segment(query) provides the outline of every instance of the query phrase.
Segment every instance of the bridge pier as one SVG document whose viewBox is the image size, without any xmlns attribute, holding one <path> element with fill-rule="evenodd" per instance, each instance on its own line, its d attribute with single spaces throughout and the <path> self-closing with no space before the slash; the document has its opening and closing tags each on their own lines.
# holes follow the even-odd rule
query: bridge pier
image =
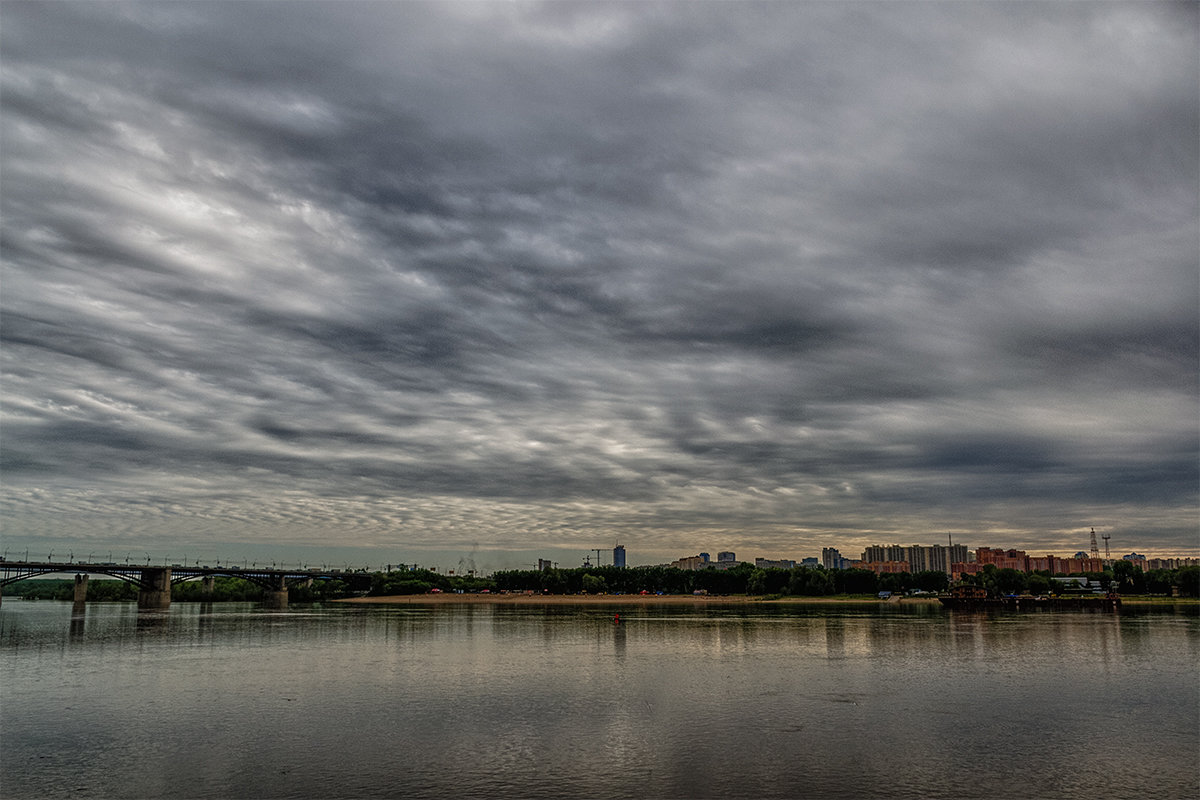
<svg viewBox="0 0 1200 800">
<path fill-rule="evenodd" d="M 169 608 L 171 597 L 171 568 L 149 568 L 141 570 L 141 578 L 143 586 L 138 595 L 138 608 L 148 610 L 161 610 Z"/>
<path fill-rule="evenodd" d="M 202 590 L 201 591 L 202 602 L 211 602 L 213 597 L 215 586 L 215 576 L 211 575 L 204 575 L 201 581 Z"/>
<path fill-rule="evenodd" d="M 286 609 L 288 606 L 288 591 L 285 580 L 283 576 L 279 576 L 273 580 L 274 586 L 269 589 L 265 589 L 263 595 L 263 604 L 266 608 L 279 609 Z"/>
<path fill-rule="evenodd" d="M 73 610 L 78 611 L 82 611 L 85 604 L 87 593 L 88 581 L 89 575 L 78 572 L 75 576 L 75 582 L 73 598 Z"/>
</svg>

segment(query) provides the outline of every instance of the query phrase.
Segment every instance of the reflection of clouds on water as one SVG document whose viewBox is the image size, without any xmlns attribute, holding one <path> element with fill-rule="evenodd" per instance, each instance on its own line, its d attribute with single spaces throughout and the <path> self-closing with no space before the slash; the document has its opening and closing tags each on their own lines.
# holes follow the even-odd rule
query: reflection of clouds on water
<svg viewBox="0 0 1200 800">
<path fill-rule="evenodd" d="M 941 612 L 648 610 L 624 612 L 617 626 L 611 610 L 445 606 L 430 609 L 338 606 L 268 614 L 240 604 L 176 604 L 147 629 L 130 603 L 89 605 L 81 634 L 68 604 L 12 603 L 0 607 L 0 679 L 5 687 L 3 759 L 28 757 L 38 739 L 72 751 L 47 769 L 102 796 L 154 796 L 182 780 L 222 796 L 376 796 L 384 785 L 411 796 L 642 797 L 951 796 L 962 793 L 962 775 L 1009 794 L 1091 800 L 1096 789 L 1082 773 L 1103 774 L 1114 796 L 1188 796 L 1196 743 L 1195 618 L 1162 614 L 1131 618 L 1076 614 L 1036 614 L 1006 619 Z M 6 770 L 6 792 L 29 795 L 20 773 Z M 69 705 L 74 725 L 65 733 L 55 716 Z M 1103 771 L 1124 758 L 1137 770 Z M 203 748 L 174 747 L 176 742 L 204 742 Z"/>
</svg>

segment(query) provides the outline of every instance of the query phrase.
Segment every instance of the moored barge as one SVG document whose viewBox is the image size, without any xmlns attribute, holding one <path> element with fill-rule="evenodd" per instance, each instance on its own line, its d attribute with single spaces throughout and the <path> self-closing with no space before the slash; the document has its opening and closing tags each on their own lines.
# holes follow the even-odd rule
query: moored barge
<svg viewBox="0 0 1200 800">
<path fill-rule="evenodd" d="M 939 600 L 945 607 L 958 610 L 986 610 L 1019 611 L 1044 609 L 1049 610 L 1078 610 L 1115 611 L 1120 608 L 1121 602 L 1119 595 L 1110 592 L 1104 595 L 1014 596 L 988 597 L 986 591 L 978 587 L 961 586 L 954 587 L 949 595 L 939 596 Z"/>
</svg>

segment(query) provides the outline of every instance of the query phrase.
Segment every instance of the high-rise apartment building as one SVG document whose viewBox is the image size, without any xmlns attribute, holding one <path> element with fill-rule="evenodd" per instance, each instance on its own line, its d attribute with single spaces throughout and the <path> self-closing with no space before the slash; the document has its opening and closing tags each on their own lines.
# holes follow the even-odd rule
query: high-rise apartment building
<svg viewBox="0 0 1200 800">
<path fill-rule="evenodd" d="M 896 545 L 884 546 L 876 545 L 865 548 L 861 561 L 868 563 L 907 562 L 909 571 L 914 573 L 925 571 L 939 571 L 950 574 L 953 563 L 967 561 L 967 547 L 963 545 L 904 546 Z"/>
<path fill-rule="evenodd" d="M 614 547 L 613 554 L 613 567 L 624 568 L 626 565 L 626 552 L 625 547 L 619 544 Z"/>
<path fill-rule="evenodd" d="M 844 569 L 848 567 L 849 560 L 843 557 L 836 548 L 822 548 L 822 566 L 826 569 Z"/>
<path fill-rule="evenodd" d="M 866 548 L 863 552 L 861 560 L 865 562 L 892 562 L 907 561 L 907 552 L 908 548 L 898 545 L 883 546 L 875 545 Z"/>
</svg>

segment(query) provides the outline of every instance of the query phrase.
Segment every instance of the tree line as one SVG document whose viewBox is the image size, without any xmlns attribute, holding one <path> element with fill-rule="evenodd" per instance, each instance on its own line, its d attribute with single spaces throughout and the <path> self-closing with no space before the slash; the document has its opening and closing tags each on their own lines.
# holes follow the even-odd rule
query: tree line
<svg viewBox="0 0 1200 800">
<path fill-rule="evenodd" d="M 866 569 L 828 570 L 818 567 L 797 567 L 790 569 L 758 568 L 746 562 L 729 569 L 683 570 L 665 566 L 627 567 L 585 567 L 572 569 L 530 570 L 498 572 L 493 577 L 498 591 L 532 591 L 551 594 L 606 593 L 637 594 L 643 592 L 670 594 L 688 594 L 703 592 L 712 595 L 779 595 L 811 596 L 876 594 L 881 591 L 904 592 L 913 589 L 935 592 L 948 588 L 948 575 L 935 571 L 878 575 Z"/>
<path fill-rule="evenodd" d="M 949 589 L 949 577 L 939 570 L 878 575 L 863 569 L 831 570 L 803 565 L 791 569 L 759 568 L 744 562 L 731 569 L 682 570 L 666 566 L 618 567 L 598 566 L 567 569 L 500 571 L 489 577 L 447 575 L 419 568 L 370 574 L 369 596 L 426 594 L 432 592 L 534 592 L 540 594 L 635 594 L 642 593 L 683 594 L 792 596 L 875 595 L 882 591 L 905 593 L 912 591 L 939 592 Z M 1101 573 L 1078 573 L 1105 588 L 1127 595 L 1173 595 L 1200 598 L 1200 566 L 1145 571 L 1130 562 L 1117 561 Z M 1058 593 L 1062 589 L 1047 572 L 1024 572 L 988 564 L 980 573 L 963 577 L 962 582 L 982 587 L 991 595 Z M 240 577 L 216 576 L 211 594 L 206 596 L 200 581 L 188 581 L 172 585 L 172 601 L 260 601 L 264 590 L 260 586 Z M 73 600 L 74 581 L 69 580 L 31 579 L 4 586 L 3 595 L 36 599 Z M 321 602 L 361 593 L 361 589 L 338 579 L 317 579 L 309 586 L 289 586 L 290 603 Z M 89 579 L 87 601 L 136 601 L 138 587 L 120 580 Z"/>
<path fill-rule="evenodd" d="M 232 601 L 255 602 L 261 601 L 264 588 L 250 581 L 232 576 L 215 576 L 211 593 L 205 594 L 201 581 L 185 581 L 171 585 L 171 598 L 173 602 L 217 602 Z M 74 598 L 74 581 L 65 579 L 29 579 L 15 582 L 3 587 L 3 596 L 35 600 L 39 599 L 69 601 Z M 312 586 L 289 586 L 289 603 L 319 602 L 350 596 L 353 592 L 346 582 L 335 579 L 313 580 Z M 120 579 L 93 579 L 88 580 L 86 600 L 90 602 L 117 601 L 137 601 L 139 587 Z"/>
<path fill-rule="evenodd" d="M 875 595 L 883 591 L 902 593 L 913 591 L 938 592 L 949 589 L 949 576 L 940 571 L 905 572 L 879 575 L 870 570 L 854 569 L 838 570 L 801 566 L 790 569 L 758 568 L 745 562 L 731 569 L 682 570 L 663 566 L 622 568 L 610 567 L 584 567 L 572 569 L 501 571 L 492 576 L 496 590 L 564 594 L 587 593 L 638 593 L 689 594 L 699 591 L 721 595 L 741 594 L 790 596 Z M 1080 573 L 1104 587 L 1125 594 L 1200 596 L 1200 567 L 1144 571 L 1139 566 L 1120 560 L 1101 573 Z M 984 587 L 992 594 L 1052 594 L 1061 589 L 1047 572 L 1028 573 L 986 565 L 979 575 L 964 577 L 964 582 Z"/>
<path fill-rule="evenodd" d="M 1123 595 L 1177 595 L 1187 597 L 1200 597 L 1200 566 L 1193 566 L 1143 571 L 1140 566 L 1120 559 L 1102 572 L 1073 573 L 1072 577 L 1084 577 L 1108 591 L 1113 591 Z M 1045 595 L 1060 592 L 1061 588 L 1047 571 L 1024 572 L 1009 568 L 998 569 L 989 563 L 977 575 L 963 576 L 961 583 L 982 587 L 992 596 L 1019 594 Z"/>
</svg>

